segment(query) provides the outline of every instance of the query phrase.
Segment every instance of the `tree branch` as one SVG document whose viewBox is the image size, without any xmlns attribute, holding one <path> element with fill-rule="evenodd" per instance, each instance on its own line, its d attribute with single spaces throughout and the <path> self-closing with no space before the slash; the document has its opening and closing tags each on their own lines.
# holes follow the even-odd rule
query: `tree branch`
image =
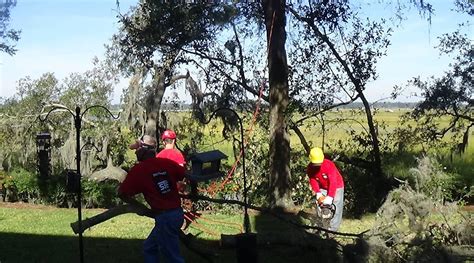
<svg viewBox="0 0 474 263">
<path fill-rule="evenodd" d="M 379 145 L 376 128 L 375 128 L 371 111 L 370 106 L 363 92 L 363 88 L 361 84 L 360 80 L 355 77 L 347 62 L 342 58 L 331 41 L 326 35 L 321 32 L 314 22 L 314 20 L 303 17 L 296 12 L 293 8 L 289 7 L 289 11 L 299 20 L 304 22 L 312 29 L 316 36 L 324 41 L 343 68 L 353 85 L 363 103 L 366 112 L 367 122 L 369 129 L 372 141 L 373 153 L 375 163 L 373 171 L 380 176 L 382 175 L 381 159 Z"/>
<path fill-rule="evenodd" d="M 211 65 L 229 80 L 244 88 L 247 91 L 255 96 L 259 97 L 260 96 L 259 91 L 249 86 L 246 82 L 245 74 L 242 75 L 243 70 L 237 63 L 226 60 L 208 55 L 201 52 L 194 51 L 188 50 L 183 49 L 183 51 L 198 56 L 207 60 L 208 60 Z M 241 79 L 243 76 L 243 81 L 240 81 L 233 78 L 226 72 L 222 69 L 222 67 L 217 64 L 216 65 L 216 61 L 225 64 L 230 65 L 237 69 L 239 72 Z M 262 95 L 262 99 L 263 99 L 268 102 L 269 100 L 268 96 Z M 243 59 L 240 60 L 243 61 Z"/>
<path fill-rule="evenodd" d="M 356 96 L 352 98 L 348 101 L 343 102 L 331 105 L 319 111 L 313 113 L 302 118 L 293 123 L 299 127 L 301 123 L 310 118 L 316 117 L 322 113 L 326 112 L 335 108 L 345 105 L 347 105 L 353 102 L 359 98 L 358 94 L 357 96 Z"/>
<path fill-rule="evenodd" d="M 238 200 L 218 199 L 208 197 L 200 195 L 180 195 L 181 198 L 193 200 L 201 200 L 221 204 L 232 204 L 241 206 L 272 215 L 277 218 L 298 227 L 305 229 L 313 229 L 337 235 L 351 237 L 361 237 L 366 231 L 356 234 L 333 231 L 316 226 L 308 226 L 288 219 L 279 213 L 272 209 L 263 207 L 258 207 Z M 99 224 L 119 215 L 127 213 L 134 213 L 154 218 L 152 210 L 145 210 L 141 208 L 127 204 L 111 208 L 97 215 L 82 221 L 82 232 L 83 231 L 95 225 Z M 80 232 L 78 225 L 78 221 L 70 224 L 75 234 Z"/>
</svg>

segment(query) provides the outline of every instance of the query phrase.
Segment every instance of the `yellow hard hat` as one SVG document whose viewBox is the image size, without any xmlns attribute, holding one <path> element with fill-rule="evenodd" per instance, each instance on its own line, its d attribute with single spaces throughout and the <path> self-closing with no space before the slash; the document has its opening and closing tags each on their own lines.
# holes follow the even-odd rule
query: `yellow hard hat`
<svg viewBox="0 0 474 263">
<path fill-rule="evenodd" d="M 324 158 L 324 154 L 321 148 L 317 147 L 316 147 L 310 150 L 309 158 L 311 163 L 316 164 L 320 164 L 323 162 Z"/>
</svg>

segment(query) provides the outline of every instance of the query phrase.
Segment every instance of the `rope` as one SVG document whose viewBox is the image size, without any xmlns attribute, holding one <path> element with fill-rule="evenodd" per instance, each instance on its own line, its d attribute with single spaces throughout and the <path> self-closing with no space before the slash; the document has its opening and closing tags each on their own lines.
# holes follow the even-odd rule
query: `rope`
<svg viewBox="0 0 474 263">
<path fill-rule="evenodd" d="M 241 232 L 239 233 L 243 233 L 243 228 L 240 224 L 218 220 L 213 220 L 205 218 L 190 211 L 188 211 L 184 213 L 184 215 L 185 219 L 189 222 L 189 226 L 191 222 L 198 226 L 198 227 L 193 226 L 193 227 L 202 231 L 212 236 L 220 236 L 221 234 L 206 227 L 202 224 L 197 221 L 197 217 L 201 220 L 206 221 L 212 223 L 218 223 L 222 225 L 233 226 Z"/>
<path fill-rule="evenodd" d="M 203 219 L 205 221 L 214 223 L 218 223 L 222 225 L 233 226 L 241 232 L 239 233 L 243 233 L 243 226 L 240 224 L 231 222 L 227 222 L 222 220 L 212 220 L 204 217 L 200 217 L 200 219 Z"/>
<path fill-rule="evenodd" d="M 215 203 L 222 204 L 232 204 L 241 206 L 246 207 L 250 209 L 262 212 L 273 216 L 281 220 L 291 224 L 297 227 L 308 229 L 312 229 L 326 232 L 327 233 L 336 235 L 341 236 L 357 238 L 361 238 L 368 230 L 358 233 L 350 233 L 340 232 L 334 231 L 317 226 L 310 226 L 302 224 L 286 218 L 270 208 L 260 207 L 249 204 L 245 204 L 244 202 L 238 200 L 224 199 L 216 199 L 205 196 L 199 195 L 180 195 L 181 198 L 195 200 L 203 200 Z"/>
<path fill-rule="evenodd" d="M 200 227 L 195 227 L 195 228 L 200 230 L 212 236 L 220 236 L 220 233 L 218 233 L 209 229 L 205 227 L 201 224 L 194 218 L 192 218 L 187 214 L 189 213 L 185 213 L 184 216 L 184 217 L 187 221 L 191 222 Z"/>
</svg>

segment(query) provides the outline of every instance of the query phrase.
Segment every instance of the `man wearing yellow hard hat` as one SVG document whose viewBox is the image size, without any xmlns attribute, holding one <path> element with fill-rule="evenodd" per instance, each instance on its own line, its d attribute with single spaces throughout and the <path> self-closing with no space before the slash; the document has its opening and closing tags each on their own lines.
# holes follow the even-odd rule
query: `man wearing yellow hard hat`
<svg viewBox="0 0 474 263">
<path fill-rule="evenodd" d="M 342 177 L 334 162 L 324 157 L 324 154 L 321 148 L 316 147 L 311 149 L 309 156 L 310 162 L 307 167 L 307 173 L 311 187 L 316 194 L 316 198 L 319 206 L 331 206 L 335 207 L 334 214 L 330 222 L 329 230 L 337 231 L 341 223 L 343 210 L 344 196 L 344 182 Z"/>
</svg>

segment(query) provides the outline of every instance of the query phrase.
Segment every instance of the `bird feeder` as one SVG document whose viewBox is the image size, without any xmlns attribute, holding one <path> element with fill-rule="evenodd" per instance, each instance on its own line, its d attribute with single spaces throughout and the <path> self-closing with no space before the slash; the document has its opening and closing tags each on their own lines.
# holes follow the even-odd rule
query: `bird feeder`
<svg viewBox="0 0 474 263">
<path fill-rule="evenodd" d="M 192 174 L 190 175 L 190 179 L 197 182 L 206 181 L 219 177 L 223 176 L 224 174 L 220 169 L 221 160 L 228 158 L 225 154 L 218 150 L 214 150 L 206 152 L 194 154 L 191 158 L 192 170 Z"/>
<path fill-rule="evenodd" d="M 67 169 L 66 172 L 66 192 L 69 193 L 78 193 L 80 189 L 79 175 L 76 170 L 71 169 Z"/>
<path fill-rule="evenodd" d="M 188 179 L 190 180 L 191 188 L 191 195 L 197 195 L 197 182 L 204 182 L 220 177 L 224 176 L 224 172 L 220 171 L 220 164 L 222 159 L 226 159 L 228 157 L 218 150 L 214 150 L 208 152 L 198 153 L 194 154 L 190 159 L 192 169 L 190 174 L 187 174 Z"/>
<path fill-rule="evenodd" d="M 40 178 L 48 178 L 51 171 L 50 161 L 51 157 L 51 135 L 48 133 L 39 133 L 36 137 L 37 153 L 38 157 L 37 161 L 37 165 L 39 173 Z"/>
</svg>

